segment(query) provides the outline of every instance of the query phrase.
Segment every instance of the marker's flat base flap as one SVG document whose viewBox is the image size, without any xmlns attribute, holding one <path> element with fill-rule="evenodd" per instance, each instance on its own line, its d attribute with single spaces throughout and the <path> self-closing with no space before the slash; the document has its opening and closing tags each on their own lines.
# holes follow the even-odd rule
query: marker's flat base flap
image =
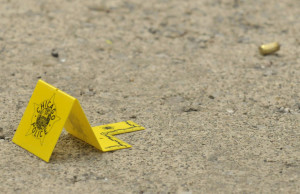
<svg viewBox="0 0 300 194">
<path fill-rule="evenodd" d="M 22 118 L 13 138 L 13 142 L 32 153 L 44 160 L 48 162 L 59 137 L 72 106 L 73 106 L 74 98 L 41 80 L 39 80 L 37 84 Z"/>
<path fill-rule="evenodd" d="M 113 136 L 113 135 L 131 132 L 145 129 L 145 128 L 131 121 L 125 121 L 127 122 L 122 122 L 104 125 L 93 127 L 92 128 L 98 140 L 101 147 L 102 151 L 107 152 L 105 151 L 110 151 L 127 148 L 129 148 L 132 146 L 125 142 L 114 137 Z"/>
<path fill-rule="evenodd" d="M 95 135 L 85 115 L 83 110 L 80 105 L 79 101 L 76 99 L 73 106 L 66 123 L 65 124 L 65 128 L 69 133 L 78 138 L 101 150 L 100 145 L 99 145 Z"/>
</svg>

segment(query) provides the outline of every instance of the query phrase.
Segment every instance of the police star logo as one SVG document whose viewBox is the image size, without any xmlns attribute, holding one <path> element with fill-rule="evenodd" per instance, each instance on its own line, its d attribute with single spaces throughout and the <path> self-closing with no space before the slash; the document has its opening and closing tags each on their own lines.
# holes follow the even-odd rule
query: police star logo
<svg viewBox="0 0 300 194">
<path fill-rule="evenodd" d="M 56 106 L 54 101 L 55 97 L 55 93 L 50 99 L 45 100 L 39 104 L 34 103 L 34 112 L 32 117 L 31 122 L 30 128 L 27 133 L 26 136 L 31 135 L 35 138 L 39 140 L 40 140 L 41 145 L 43 145 L 44 140 L 47 135 L 51 130 L 56 122 L 60 120 L 60 118 L 57 114 L 57 111 Z"/>
</svg>

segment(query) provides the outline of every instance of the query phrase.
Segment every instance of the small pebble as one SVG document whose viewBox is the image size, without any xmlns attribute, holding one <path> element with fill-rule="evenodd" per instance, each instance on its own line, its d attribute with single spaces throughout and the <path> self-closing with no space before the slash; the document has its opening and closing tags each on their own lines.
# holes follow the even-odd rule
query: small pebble
<svg viewBox="0 0 300 194">
<path fill-rule="evenodd" d="M 199 111 L 199 109 L 195 107 L 185 107 L 181 110 L 184 112 L 195 112 Z"/>
<path fill-rule="evenodd" d="M 136 115 L 132 115 L 128 118 L 132 119 L 136 119 L 138 117 Z"/>
<path fill-rule="evenodd" d="M 158 31 L 158 30 L 153 28 L 149 28 L 148 31 L 149 32 L 152 34 L 156 34 Z"/>
<path fill-rule="evenodd" d="M 226 109 L 226 110 L 229 114 L 233 114 L 234 112 L 234 110 L 232 109 Z"/>
<path fill-rule="evenodd" d="M 111 10 L 107 7 L 105 5 L 101 5 L 97 6 L 93 5 L 95 6 L 89 6 L 88 8 L 92 11 L 100 12 L 104 12 L 109 13 Z"/>
<path fill-rule="evenodd" d="M 113 44 L 111 40 L 107 39 L 106 42 L 107 44 L 112 45 Z"/>
<path fill-rule="evenodd" d="M 59 56 L 59 54 L 57 50 L 56 49 L 52 49 L 51 54 L 53 57 L 58 58 Z"/>
<path fill-rule="evenodd" d="M 285 108 L 284 111 L 286 113 L 290 113 L 290 109 L 289 108 Z"/>
<path fill-rule="evenodd" d="M 279 110 L 279 112 L 284 112 L 284 107 L 280 107 Z"/>
<path fill-rule="evenodd" d="M 59 61 L 63 63 L 67 61 L 66 60 L 65 58 L 61 58 L 63 59 L 59 59 L 61 60 Z"/>
<path fill-rule="evenodd" d="M 279 108 L 279 112 L 284 113 L 290 113 L 291 111 L 289 108 L 281 107 Z"/>
</svg>

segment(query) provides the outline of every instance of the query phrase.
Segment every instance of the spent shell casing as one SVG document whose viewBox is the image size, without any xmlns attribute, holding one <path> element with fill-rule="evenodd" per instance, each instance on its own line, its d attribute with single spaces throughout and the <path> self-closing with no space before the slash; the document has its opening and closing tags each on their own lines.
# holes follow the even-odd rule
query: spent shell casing
<svg viewBox="0 0 300 194">
<path fill-rule="evenodd" d="M 274 42 L 272 43 L 264 44 L 259 47 L 259 51 L 261 55 L 266 55 L 274 53 L 279 50 L 280 50 L 280 46 L 278 42 Z"/>
</svg>

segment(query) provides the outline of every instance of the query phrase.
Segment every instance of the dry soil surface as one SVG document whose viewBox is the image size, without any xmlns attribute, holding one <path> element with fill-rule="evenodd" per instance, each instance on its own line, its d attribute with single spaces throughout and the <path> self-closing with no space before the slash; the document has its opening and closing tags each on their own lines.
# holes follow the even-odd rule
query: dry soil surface
<svg viewBox="0 0 300 194">
<path fill-rule="evenodd" d="M 13 0 L 0 0 L 0 154 L 0 193 L 254 193 L 295 193 L 300 191 L 300 131 L 299 127 L 300 99 L 299 79 L 300 75 L 300 2 L 295 0 L 259 0 L 255 1 L 237 0 L 188 0 L 184 1 L 160 0 L 142 1 L 134 0 L 88 1 L 72 0 L 65 1 Z M 42 79 L 71 95 L 78 98 L 92 126 L 128 120 L 132 120 L 146 128 L 146 130 L 117 136 L 134 147 L 105 154 L 63 131 L 48 164 L 11 142 L 38 79 Z M 263 57 L 258 52 L 258 45 L 279 40 L 282 48 L 278 53 Z M 56 49 L 59 58 L 51 56 L 52 49 Z"/>
</svg>

